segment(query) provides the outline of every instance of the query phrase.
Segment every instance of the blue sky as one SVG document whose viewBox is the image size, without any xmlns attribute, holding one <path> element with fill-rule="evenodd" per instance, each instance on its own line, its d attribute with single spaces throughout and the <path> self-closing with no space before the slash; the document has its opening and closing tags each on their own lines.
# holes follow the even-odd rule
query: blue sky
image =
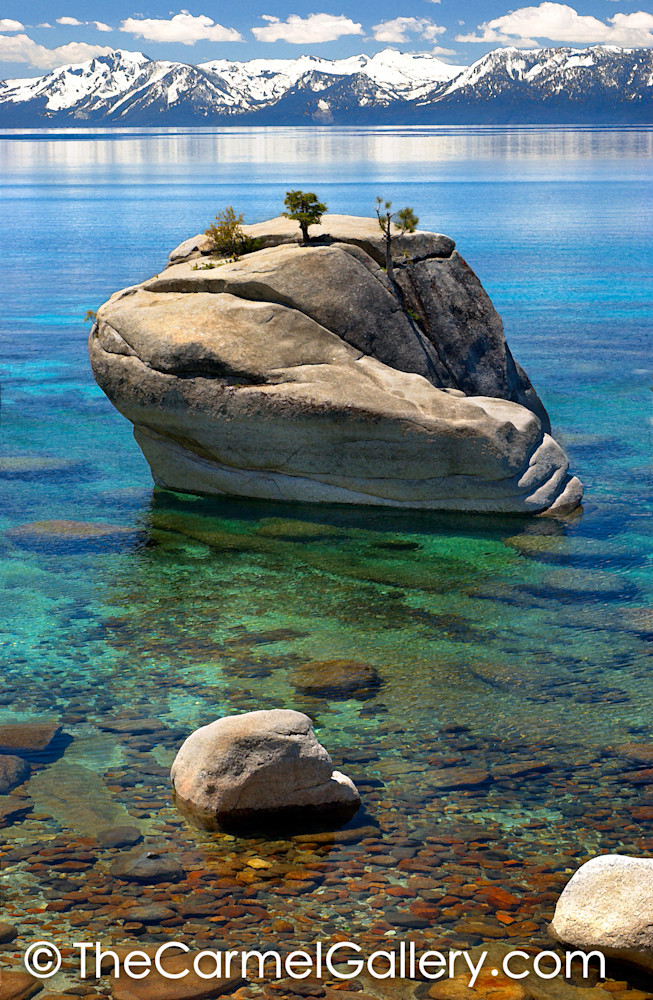
<svg viewBox="0 0 653 1000">
<path fill-rule="evenodd" d="M 82 61 L 113 47 L 141 51 L 153 57 L 195 63 L 212 59 L 295 58 L 304 52 L 335 59 L 361 52 L 373 53 L 389 46 L 400 50 L 433 52 L 450 62 L 468 64 L 493 48 L 509 45 L 522 46 L 611 44 L 640 47 L 653 46 L 653 6 L 640 0 L 576 0 L 572 3 L 544 2 L 520 5 L 513 0 L 404 0 L 400 5 L 394 0 L 245 0 L 236 3 L 225 0 L 186 0 L 186 7 L 170 7 L 170 0 L 0 0 L 0 78 L 41 75 L 59 64 Z"/>
</svg>

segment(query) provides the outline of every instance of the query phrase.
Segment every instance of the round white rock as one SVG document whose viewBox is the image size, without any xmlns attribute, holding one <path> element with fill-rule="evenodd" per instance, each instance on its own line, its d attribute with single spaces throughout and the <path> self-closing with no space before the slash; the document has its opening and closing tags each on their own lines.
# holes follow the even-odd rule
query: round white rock
<svg viewBox="0 0 653 1000">
<path fill-rule="evenodd" d="M 360 805 L 360 797 L 354 784 L 347 776 L 335 771 L 329 754 L 316 738 L 310 718 L 302 713 L 290 710 L 271 710 L 224 717 L 192 733 L 179 750 L 171 771 L 177 807 L 200 826 L 211 829 L 252 825 L 283 824 L 300 827 L 316 823 L 341 825 L 353 817 Z"/>
<path fill-rule="evenodd" d="M 583 865 L 575 874 L 565 888 L 557 904 L 554 917 L 549 929 L 552 937 L 563 943 L 586 951 L 599 950 L 608 957 L 631 963 L 642 968 L 653 970 L 653 859 L 640 859 L 622 855 L 606 855 L 595 858 Z"/>
</svg>

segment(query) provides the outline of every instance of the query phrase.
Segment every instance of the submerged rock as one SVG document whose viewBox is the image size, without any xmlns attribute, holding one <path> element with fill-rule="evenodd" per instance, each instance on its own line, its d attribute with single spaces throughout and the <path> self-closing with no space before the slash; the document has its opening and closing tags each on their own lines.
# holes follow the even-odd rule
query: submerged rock
<svg viewBox="0 0 653 1000">
<path fill-rule="evenodd" d="M 53 457 L 20 455 L 14 456 L 0 456 L 0 478 L 9 479 L 40 479 L 46 476 L 59 475 L 63 473 L 69 473 L 77 463 L 73 460 Z"/>
<path fill-rule="evenodd" d="M 566 886 L 557 904 L 550 931 L 555 940 L 585 951 L 598 950 L 610 958 L 630 963 L 653 971 L 653 860 L 614 854 L 597 857 L 581 866 Z"/>
<path fill-rule="evenodd" d="M 150 960 L 148 976 L 138 979 L 128 976 L 124 970 L 124 955 L 129 949 L 116 949 L 121 959 L 120 973 L 112 972 L 111 983 L 113 1000 L 211 1000 L 226 994 L 233 995 L 243 981 L 240 977 L 219 978 L 215 974 L 215 962 L 211 960 L 210 953 L 189 952 L 180 954 L 174 950 L 165 952 L 160 960 L 160 968 L 156 967 L 155 960 L 156 950 L 145 946 L 141 949 Z"/>
<path fill-rule="evenodd" d="M 0 1000 L 29 1000 L 43 989 L 43 982 L 24 971 L 3 968 L 0 972 Z"/>
<path fill-rule="evenodd" d="M 30 774 L 30 768 L 27 762 L 20 757 L 4 754 L 0 756 L 0 794 L 4 794 L 11 791 L 26 780 Z"/>
<path fill-rule="evenodd" d="M 119 525 L 65 520 L 45 520 L 22 524 L 8 530 L 6 534 L 17 544 L 27 548 L 46 549 L 55 549 L 107 547 L 124 544 L 125 538 L 133 537 L 136 533 L 133 528 Z"/>
<path fill-rule="evenodd" d="M 38 773 L 31 779 L 28 788 L 38 810 L 52 816 L 65 829 L 71 829 L 83 834 L 95 835 L 111 826 L 127 825 L 131 818 L 123 806 L 113 798 L 100 775 L 85 767 L 62 759 Z"/>
<path fill-rule="evenodd" d="M 0 945 L 12 942 L 18 935 L 18 930 L 14 925 L 0 920 Z"/>
<path fill-rule="evenodd" d="M 360 805 L 360 798 L 352 781 L 346 776 L 334 770 L 330 756 L 316 738 L 311 721 L 306 715 L 292 710 L 272 710 L 225 717 L 192 733 L 179 750 L 171 771 L 176 803 L 181 810 L 200 826 L 211 829 L 222 828 L 289 826 L 342 825 L 354 816 Z"/>
<path fill-rule="evenodd" d="M 21 756 L 32 754 L 38 754 L 49 749 L 52 743 L 61 732 L 61 728 L 58 723 L 46 721 L 36 721 L 0 725 L 0 754 L 15 754 Z"/>
<path fill-rule="evenodd" d="M 371 695 L 379 686 L 381 682 L 377 671 L 373 666 L 356 661 L 342 660 L 330 660 L 326 661 L 311 661 L 300 666 L 293 670 L 290 679 L 296 690 L 312 696 L 339 698 L 362 697 Z"/>
<path fill-rule="evenodd" d="M 0 797 L 0 828 L 11 825 L 24 819 L 27 814 L 33 810 L 34 805 L 30 798 L 21 798 L 9 795 Z"/>
<path fill-rule="evenodd" d="M 107 849 L 134 846 L 144 838 L 139 828 L 129 825 L 111 827 L 97 833 L 96 838 L 100 846 Z"/>
<path fill-rule="evenodd" d="M 119 858 L 110 866 L 110 872 L 112 876 L 123 880 L 146 884 L 153 884 L 173 882 L 178 882 L 186 877 L 186 872 L 173 856 L 150 851 L 138 851 Z"/>
<path fill-rule="evenodd" d="M 173 252 L 174 263 L 154 278 L 116 294 L 101 308 L 90 338 L 91 361 L 97 382 L 133 427 L 158 485 L 184 492 L 211 493 L 294 501 L 353 503 L 415 508 L 536 513 L 577 507 L 583 493 L 579 481 L 569 475 L 566 455 L 550 434 L 546 410 L 506 345 L 501 321 L 479 281 L 445 235 L 421 232 L 400 236 L 393 245 L 396 281 L 385 274 L 383 240 L 375 220 L 326 215 L 309 246 L 298 245 L 297 226 L 281 218 L 247 228 L 265 247 L 234 262 L 205 257 L 209 246 L 198 237 Z"/>
</svg>

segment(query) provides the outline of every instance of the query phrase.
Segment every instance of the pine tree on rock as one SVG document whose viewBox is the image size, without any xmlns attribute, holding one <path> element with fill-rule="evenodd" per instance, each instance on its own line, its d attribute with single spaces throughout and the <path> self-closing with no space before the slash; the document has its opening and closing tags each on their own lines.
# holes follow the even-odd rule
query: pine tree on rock
<svg viewBox="0 0 653 1000">
<path fill-rule="evenodd" d="M 282 213 L 284 217 L 298 222 L 301 230 L 303 243 L 305 244 L 309 242 L 308 226 L 319 224 L 323 215 L 327 210 L 327 205 L 319 201 L 315 193 L 293 190 L 287 192 L 284 201 L 287 210 Z"/>
<path fill-rule="evenodd" d="M 414 232 L 418 226 L 419 220 L 412 208 L 406 207 L 392 213 L 392 202 L 376 197 L 376 212 L 380 228 L 384 235 L 386 259 L 386 270 L 388 277 L 394 284 L 395 280 L 392 253 L 392 240 L 408 232 Z M 393 227 L 400 231 L 393 233 Z"/>
</svg>

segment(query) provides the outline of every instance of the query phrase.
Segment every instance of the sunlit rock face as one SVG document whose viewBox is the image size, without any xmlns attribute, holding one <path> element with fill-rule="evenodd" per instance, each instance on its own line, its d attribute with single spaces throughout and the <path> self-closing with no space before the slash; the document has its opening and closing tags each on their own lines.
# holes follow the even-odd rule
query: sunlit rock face
<svg viewBox="0 0 653 1000">
<path fill-rule="evenodd" d="M 337 827 L 351 819 L 360 807 L 360 797 L 352 780 L 334 769 L 329 753 L 317 740 L 310 717 L 292 710 L 269 710 L 224 717 L 192 733 L 180 748 L 171 770 L 175 802 L 182 812 L 197 826 L 208 829 L 268 828 L 280 825 L 298 829 L 319 825 Z"/>
<path fill-rule="evenodd" d="M 607 957 L 653 971 L 653 930 L 651 916 L 653 909 L 653 859 L 614 854 L 595 857 L 581 866 L 568 883 L 558 901 L 553 920 L 549 929 L 551 936 L 562 943 L 588 952 L 599 951 Z"/>
<path fill-rule="evenodd" d="M 232 263 L 213 258 L 203 236 L 188 240 L 171 255 L 172 264 L 154 278 L 115 294 L 100 310 L 89 343 L 95 379 L 115 405 L 132 423 L 157 485 L 178 491 L 310 502 L 369 504 L 414 508 L 531 513 L 575 508 L 583 495 L 580 483 L 569 475 L 567 457 L 550 435 L 547 413 L 522 369 L 514 361 L 505 340 L 502 323 L 477 278 L 445 235 L 421 232 L 399 236 L 393 243 L 394 279 L 384 270 L 385 250 L 376 220 L 326 215 L 320 227 L 312 227 L 310 246 L 301 245 L 296 225 L 283 218 L 245 228 L 262 248 Z"/>
</svg>

